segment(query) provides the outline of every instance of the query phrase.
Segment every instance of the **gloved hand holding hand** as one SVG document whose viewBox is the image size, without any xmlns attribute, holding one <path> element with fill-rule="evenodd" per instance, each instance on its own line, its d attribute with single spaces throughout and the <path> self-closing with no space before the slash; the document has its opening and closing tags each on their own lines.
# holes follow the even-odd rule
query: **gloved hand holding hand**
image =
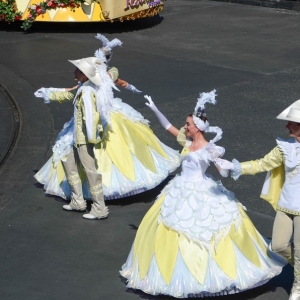
<svg viewBox="0 0 300 300">
<path fill-rule="evenodd" d="M 216 167 L 217 165 L 220 169 L 227 170 L 234 170 L 234 166 L 233 163 L 227 160 L 219 158 L 218 157 L 215 161 Z"/>
<path fill-rule="evenodd" d="M 40 98 L 44 98 L 45 94 L 45 92 L 46 88 L 41 88 L 39 89 L 34 93 L 35 97 Z"/>
</svg>

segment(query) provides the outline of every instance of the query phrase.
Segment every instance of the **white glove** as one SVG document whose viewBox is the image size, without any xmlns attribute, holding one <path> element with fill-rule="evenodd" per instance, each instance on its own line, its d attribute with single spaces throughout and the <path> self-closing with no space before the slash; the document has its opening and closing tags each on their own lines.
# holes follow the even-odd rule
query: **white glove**
<svg viewBox="0 0 300 300">
<path fill-rule="evenodd" d="M 153 111 L 158 111 L 158 109 L 154 103 L 151 97 L 152 96 L 145 95 L 144 98 L 149 102 L 144 103 Z"/>
<path fill-rule="evenodd" d="M 152 100 L 151 96 L 145 95 L 144 97 L 148 102 L 144 103 L 153 111 L 161 125 L 167 130 L 170 126 L 171 128 L 171 124 L 168 120 L 158 109 Z"/>
<path fill-rule="evenodd" d="M 37 98 L 44 98 L 45 94 L 45 92 L 46 88 L 41 88 L 37 90 L 34 94 Z"/>
<path fill-rule="evenodd" d="M 128 83 L 125 89 L 132 91 L 134 93 L 141 93 L 143 92 L 139 90 L 134 86 Z"/>
<path fill-rule="evenodd" d="M 215 163 L 220 169 L 227 170 L 234 170 L 234 166 L 233 163 L 227 160 L 219 158 L 218 157 L 215 161 Z"/>
</svg>

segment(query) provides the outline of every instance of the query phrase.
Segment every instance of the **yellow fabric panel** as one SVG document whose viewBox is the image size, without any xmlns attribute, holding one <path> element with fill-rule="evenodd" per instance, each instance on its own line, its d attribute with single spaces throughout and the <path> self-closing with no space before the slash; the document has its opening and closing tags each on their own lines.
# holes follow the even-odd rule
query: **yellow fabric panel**
<svg viewBox="0 0 300 300">
<path fill-rule="evenodd" d="M 200 248 L 200 246 L 186 238 L 182 233 L 179 238 L 179 247 L 181 255 L 187 267 L 195 279 L 202 285 L 204 284 L 204 280 L 205 280 L 208 263 L 208 261 L 209 255 L 207 250 L 205 249 Z"/>
<path fill-rule="evenodd" d="M 50 92 L 49 96 L 49 100 L 52 101 L 56 101 L 60 102 L 71 101 L 74 99 L 74 94 L 70 92 L 66 91 L 52 91 L 54 92 Z"/>
<path fill-rule="evenodd" d="M 280 166 L 272 170 L 270 176 L 270 187 L 267 195 L 261 194 L 260 197 L 270 203 L 275 211 L 276 211 L 281 192 L 285 179 L 285 173 L 284 164 L 281 164 Z"/>
<path fill-rule="evenodd" d="M 76 8 L 74 12 L 72 12 L 70 8 L 60 8 L 57 13 L 53 19 L 53 21 L 59 22 L 60 21 L 89 21 L 89 19 L 82 9 L 81 6 L 80 8 Z"/>
<path fill-rule="evenodd" d="M 178 242 L 179 238 L 179 234 L 175 231 L 167 227 L 161 222 L 159 225 L 155 242 L 155 252 L 157 264 L 160 272 L 164 280 L 168 284 L 170 284 L 175 266 L 178 253 L 179 246 Z"/>
<path fill-rule="evenodd" d="M 186 155 L 190 152 L 188 148 L 187 149 L 186 147 L 182 149 L 181 154 L 182 155 Z"/>
<path fill-rule="evenodd" d="M 139 139 L 143 141 L 148 145 L 160 155 L 166 158 L 168 158 L 168 156 L 166 152 L 165 152 L 156 136 L 154 134 L 152 130 L 146 125 L 139 123 L 132 123 L 131 121 L 127 120 L 126 121 L 126 122 L 133 130 L 139 138 Z"/>
<path fill-rule="evenodd" d="M 265 253 L 266 254 L 268 254 L 267 248 L 265 243 L 263 239 L 256 229 L 252 222 L 240 205 L 239 207 L 240 213 L 241 211 L 243 225 L 244 227 L 251 236 L 257 243 L 260 247 Z"/>
<path fill-rule="evenodd" d="M 241 171 L 243 175 L 255 175 L 253 174 L 269 171 L 278 167 L 283 163 L 283 157 L 278 147 L 275 147 L 275 148 L 262 158 L 260 159 L 244 162 L 241 163 Z"/>
<path fill-rule="evenodd" d="M 284 172 L 283 156 L 279 148 L 280 147 L 275 147 L 266 155 L 263 158 L 255 160 L 244 162 L 241 163 L 241 171 L 243 175 L 253 175 L 262 172 L 271 171 L 270 188 L 267 195 L 261 195 L 261 198 L 269 202 L 275 210 L 276 210 L 281 191 L 285 177 Z"/>
<path fill-rule="evenodd" d="M 187 138 L 186 136 L 184 127 L 182 127 L 181 129 L 180 127 L 179 133 L 177 137 L 177 141 L 181 146 L 185 146 L 185 145 Z"/>
<path fill-rule="evenodd" d="M 226 238 L 220 241 L 215 251 L 214 258 L 214 259 L 223 272 L 228 276 L 233 279 L 236 279 L 236 257 L 234 248 L 233 243 L 229 235 Z"/>
<path fill-rule="evenodd" d="M 157 172 L 153 159 L 152 155 L 147 145 L 141 140 L 139 138 L 132 129 L 132 128 L 128 126 L 124 126 L 124 124 L 128 125 L 128 122 L 124 122 L 123 116 L 120 113 L 116 114 L 112 113 L 111 118 L 114 122 L 113 127 L 114 132 L 117 123 L 118 127 L 118 131 L 122 133 L 124 139 L 127 145 L 127 146 L 131 151 L 138 159 L 144 166 L 153 172 Z"/>
<path fill-rule="evenodd" d="M 113 131 L 108 131 L 108 135 L 107 139 L 105 143 L 105 150 L 110 158 L 113 164 L 118 168 L 120 172 L 130 180 L 135 181 L 134 163 L 133 162 L 132 155 L 128 146 L 126 142 L 123 137 L 122 133 L 119 128 L 118 124 L 114 120 L 114 118 L 111 118 L 112 125 Z"/>
<path fill-rule="evenodd" d="M 229 235 L 235 244 L 247 259 L 260 268 L 261 266 L 259 258 L 254 244 L 251 237 L 244 227 L 242 225 L 236 230 L 234 225 L 232 225 Z"/>
<path fill-rule="evenodd" d="M 153 255 L 155 251 L 155 243 L 156 235 L 158 227 L 158 219 L 160 212 L 161 205 L 165 197 L 162 197 L 152 206 L 144 217 L 138 229 L 134 243 L 134 259 L 138 259 L 139 272 L 142 280 L 145 277 L 149 269 Z"/>
<path fill-rule="evenodd" d="M 108 154 L 102 147 L 102 143 L 97 143 L 94 148 L 94 152 L 96 160 L 97 167 L 97 171 L 101 173 L 102 175 L 102 182 L 106 187 L 110 187 L 111 180 L 112 174 L 112 162 Z"/>
<path fill-rule="evenodd" d="M 63 168 L 63 166 L 61 162 L 62 161 L 59 161 L 56 168 L 57 175 L 58 181 L 59 186 L 63 181 L 65 177 L 66 177 L 65 172 Z"/>
<path fill-rule="evenodd" d="M 109 68 L 107 72 L 108 72 L 111 77 L 114 83 L 118 78 L 119 76 L 119 72 L 117 68 L 116 67 L 113 67 Z"/>
</svg>

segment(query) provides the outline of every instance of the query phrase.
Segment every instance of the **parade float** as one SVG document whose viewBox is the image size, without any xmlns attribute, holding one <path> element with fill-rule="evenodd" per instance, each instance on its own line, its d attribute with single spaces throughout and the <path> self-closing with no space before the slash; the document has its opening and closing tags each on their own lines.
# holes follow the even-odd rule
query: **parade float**
<svg viewBox="0 0 300 300">
<path fill-rule="evenodd" d="M 8 22 L 8 23 L 21 20 L 23 23 L 22 27 L 24 30 L 28 30 L 34 21 L 39 22 L 109 22 L 140 19 L 138 18 L 152 17 L 162 11 L 166 0 L 47 0 L 43 1 L 35 0 L 1 0 L 0 11 L 0 21 Z"/>
</svg>

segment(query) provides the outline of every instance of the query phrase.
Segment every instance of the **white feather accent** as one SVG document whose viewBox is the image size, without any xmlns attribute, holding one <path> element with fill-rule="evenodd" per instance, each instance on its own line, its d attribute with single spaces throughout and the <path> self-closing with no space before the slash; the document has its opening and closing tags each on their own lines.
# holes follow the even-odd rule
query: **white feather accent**
<svg viewBox="0 0 300 300">
<path fill-rule="evenodd" d="M 94 56 L 99 59 L 105 63 L 107 63 L 107 61 L 106 57 L 104 53 L 101 49 L 97 49 L 99 50 L 96 50 Z"/>
<path fill-rule="evenodd" d="M 198 100 L 195 108 L 194 113 L 198 113 L 197 112 L 199 108 L 204 109 L 206 103 L 216 104 L 216 99 L 215 99 L 217 95 L 216 92 L 215 88 L 214 90 L 208 93 L 201 93 L 199 98 L 196 99 Z"/>
<path fill-rule="evenodd" d="M 102 41 L 102 45 L 103 45 L 102 47 L 111 49 L 117 46 L 121 46 L 122 44 L 122 42 L 118 39 L 116 38 L 111 41 L 108 40 L 105 36 L 101 34 L 97 34 L 95 37 L 97 38 L 95 39 L 98 39 Z"/>
<path fill-rule="evenodd" d="M 216 133 L 216 135 L 211 141 L 210 139 L 210 143 L 215 143 L 221 139 L 222 137 L 223 132 L 221 128 L 216 126 L 212 127 L 214 126 L 209 126 L 205 131 L 205 132 L 212 133 Z"/>
<path fill-rule="evenodd" d="M 106 67 L 104 64 L 99 64 L 101 65 L 97 65 L 97 67 L 96 71 L 98 74 L 101 80 L 101 85 L 96 87 L 97 95 L 97 110 L 99 113 L 101 117 L 102 126 L 103 126 L 105 130 L 104 132 L 105 134 L 110 127 L 111 129 L 110 115 L 110 111 L 112 107 L 112 102 L 114 97 L 113 93 L 113 89 L 119 90 L 118 89 L 109 75 L 108 75 Z"/>
<path fill-rule="evenodd" d="M 62 130 L 59 134 L 52 149 L 53 149 L 53 152 L 52 161 L 53 162 L 55 169 L 59 161 L 64 159 L 70 152 L 73 146 L 74 142 L 73 134 L 74 126 L 74 118 L 71 118 L 70 122 L 65 123 L 64 126 Z"/>
</svg>

